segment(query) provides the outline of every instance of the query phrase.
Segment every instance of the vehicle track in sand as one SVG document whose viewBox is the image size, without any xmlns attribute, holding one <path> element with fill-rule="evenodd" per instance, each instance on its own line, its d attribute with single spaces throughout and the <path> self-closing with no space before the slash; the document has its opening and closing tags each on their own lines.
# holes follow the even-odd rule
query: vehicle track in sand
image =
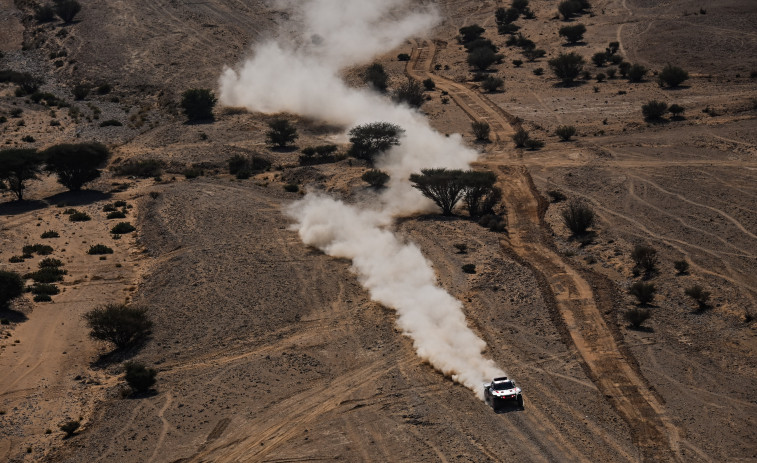
<svg viewBox="0 0 757 463">
<path fill-rule="evenodd" d="M 515 119 L 482 95 L 463 84 L 432 74 L 435 46 L 432 41 L 415 42 L 406 71 L 411 77 L 420 80 L 433 77 L 438 88 L 447 91 L 452 99 L 473 120 L 489 122 L 494 140 L 493 152 L 476 164 L 497 172 L 508 210 L 508 222 L 509 236 L 501 240 L 501 246 L 510 249 L 528 264 L 546 285 L 542 290 L 553 295 L 557 311 L 571 340 L 580 354 L 588 374 L 616 411 L 630 427 L 633 440 L 643 461 L 682 461 L 679 432 L 667 414 L 661 400 L 651 392 L 645 379 L 633 366 L 634 362 L 624 356 L 603 317 L 591 284 L 582 273 L 565 262 L 552 248 L 542 220 L 545 204 L 536 190 L 527 168 L 512 149 L 505 149 L 505 142 L 513 132 L 511 124 Z M 685 444 L 706 460 L 709 459 L 689 443 Z"/>
</svg>

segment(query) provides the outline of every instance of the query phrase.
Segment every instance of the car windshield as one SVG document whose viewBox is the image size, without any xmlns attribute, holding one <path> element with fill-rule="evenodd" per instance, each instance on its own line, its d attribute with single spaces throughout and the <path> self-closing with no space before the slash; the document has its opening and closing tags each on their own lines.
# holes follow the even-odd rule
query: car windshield
<svg viewBox="0 0 757 463">
<path fill-rule="evenodd" d="M 492 389 L 495 390 L 506 390 L 511 389 L 515 387 L 513 383 L 510 381 L 503 381 L 505 382 L 501 382 L 492 384 Z"/>
</svg>

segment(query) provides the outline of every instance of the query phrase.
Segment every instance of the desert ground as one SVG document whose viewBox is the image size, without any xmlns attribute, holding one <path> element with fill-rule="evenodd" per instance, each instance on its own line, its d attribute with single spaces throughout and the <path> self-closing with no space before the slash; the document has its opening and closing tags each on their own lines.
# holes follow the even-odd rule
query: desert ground
<svg viewBox="0 0 757 463">
<path fill-rule="evenodd" d="M 370 194 L 360 176 L 368 167 L 352 159 L 311 166 L 298 165 L 299 150 L 270 150 L 264 136 L 273 115 L 216 105 L 213 123 L 188 124 L 178 103 L 188 88 L 216 88 L 220 72 L 249 56 L 251 45 L 297 28 L 296 15 L 283 2 L 212 0 L 204 2 L 84 1 L 74 24 L 34 22 L 34 0 L 0 0 L 0 67 L 44 76 L 43 90 L 71 102 L 78 112 L 52 108 L 15 95 L 15 85 L 0 82 L 0 149 L 97 140 L 113 151 L 109 168 L 82 192 L 69 193 L 50 176 L 30 182 L 23 202 L 4 191 L 0 200 L 0 269 L 25 273 L 35 269 L 39 257 L 10 263 L 26 244 L 50 244 L 68 272 L 52 302 L 35 302 L 25 294 L 0 316 L 0 462 L 166 462 L 423 461 L 436 462 L 757 461 L 757 52 L 757 6 L 749 0 L 700 1 L 594 0 L 590 12 L 567 23 L 558 17 L 556 1 L 530 0 L 535 19 L 515 22 L 547 55 L 530 63 L 496 31 L 495 10 L 510 2 L 443 0 L 435 2 L 442 20 L 432 31 L 374 58 L 386 68 L 393 88 L 408 76 L 436 82 L 420 110 L 441 134 L 459 133 L 480 155 L 473 168 L 496 171 L 508 230 L 492 232 L 463 215 L 416 214 L 397 218 L 392 230 L 421 249 L 433 266 L 439 285 L 461 301 L 469 327 L 487 343 L 486 354 L 523 387 L 525 409 L 495 412 L 471 392 L 422 361 L 396 324 L 396 312 L 370 299 L 347 259 L 334 258 L 303 243 L 284 209 L 316 187 L 352 203 Z M 82 315 L 110 301 L 145 306 L 154 325 L 150 339 L 141 348 L 112 354 L 112 346 L 91 339 Z M 564 51 L 583 55 L 593 76 L 601 71 L 589 59 L 614 40 L 624 60 L 645 65 L 652 72 L 639 84 L 619 77 L 561 86 L 546 62 Z M 473 79 L 457 30 L 478 23 L 506 57 L 491 71 L 504 79 L 504 90 L 486 94 Z M 641 329 L 630 328 L 623 314 L 637 303 L 627 290 L 635 280 L 631 250 L 640 243 L 656 248 L 659 258 L 651 316 Z M 297 148 L 335 142 L 346 152 L 345 127 L 286 113 L 298 130 Z M 590 205 L 598 217 L 590 242 L 572 238 L 560 216 L 568 201 L 555 201 L 555 192 Z M 153 394 L 128 395 L 121 364 L 132 358 L 159 371 Z M 227 159 L 238 154 L 264 156 L 273 166 L 244 180 L 228 174 Z M 652 123 L 643 119 L 640 106 L 653 98 L 686 107 L 683 119 Z M 102 206 L 121 200 L 136 231 L 114 241 Z M 163 172 L 155 178 L 118 177 L 114 168 L 132 159 L 162 160 Z M 669 63 L 684 67 L 691 76 L 680 89 L 660 88 L 653 75 Z M 539 150 L 515 148 L 510 136 L 522 127 L 546 144 Z M 712 293 L 710 309 L 700 311 L 683 290 L 698 283 Z M 578 22 L 587 27 L 583 42 L 567 47 L 557 29 Z M 75 102 L 71 90 L 81 82 L 113 88 Z M 489 122 L 492 142 L 476 143 L 470 127 L 473 120 Z M 368 61 L 343 70 L 343 79 L 358 88 Z M 558 125 L 575 125 L 578 135 L 565 143 L 553 134 Z M 104 260 L 85 252 L 99 242 L 115 249 Z M 70 222 L 65 212 L 70 207 L 90 214 L 92 221 Z M 76 419 L 82 427 L 65 439 L 58 425 Z M 678 275 L 672 262 L 685 259 L 689 271 Z M 204 171 L 194 179 L 182 174 L 191 165 Z M 45 230 L 59 231 L 59 238 L 40 239 Z M 100 120 L 120 120 L 123 125 L 100 127 Z M 463 264 L 476 264 L 474 275 L 461 271 Z"/>
</svg>

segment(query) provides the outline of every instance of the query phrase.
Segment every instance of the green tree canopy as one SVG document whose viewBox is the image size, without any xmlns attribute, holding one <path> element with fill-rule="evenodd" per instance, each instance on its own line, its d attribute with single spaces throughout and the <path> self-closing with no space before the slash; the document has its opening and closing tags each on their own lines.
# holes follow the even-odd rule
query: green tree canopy
<svg viewBox="0 0 757 463">
<path fill-rule="evenodd" d="M 397 125 L 386 122 L 375 122 L 357 126 L 351 129 L 349 133 L 352 145 L 348 153 L 348 155 L 365 160 L 371 165 L 378 155 L 394 146 L 399 145 L 399 140 L 405 131 Z"/>
<path fill-rule="evenodd" d="M 44 151 L 47 163 L 46 170 L 56 174 L 59 182 L 71 191 L 78 191 L 85 184 L 99 177 L 101 173 L 99 169 L 105 164 L 110 154 L 107 147 L 99 143 L 83 143 L 79 144 L 65 144 L 55 145 Z"/>
<path fill-rule="evenodd" d="M 282 148 L 295 141 L 298 137 L 296 128 L 288 119 L 276 119 L 269 122 L 268 125 L 270 129 L 266 134 L 269 144 Z"/>
<path fill-rule="evenodd" d="M 208 89 L 188 89 L 182 95 L 181 105 L 190 122 L 203 121 L 205 120 L 210 121 L 214 120 L 213 109 L 217 101 L 215 95 Z"/>
<path fill-rule="evenodd" d="M 0 150 L 0 180 L 4 181 L 9 189 L 15 194 L 18 200 L 22 200 L 25 187 L 25 183 L 29 180 L 38 179 L 37 174 L 41 173 L 41 166 L 43 162 L 43 156 L 34 149 L 8 149 L 4 150 Z"/>
</svg>

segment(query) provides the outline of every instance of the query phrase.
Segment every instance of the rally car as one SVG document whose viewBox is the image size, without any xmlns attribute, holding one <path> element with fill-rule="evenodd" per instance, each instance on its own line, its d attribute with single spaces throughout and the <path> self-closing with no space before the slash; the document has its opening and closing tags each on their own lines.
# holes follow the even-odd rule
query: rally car
<svg viewBox="0 0 757 463">
<path fill-rule="evenodd" d="M 523 409 L 524 405 L 521 389 L 516 386 L 515 382 L 507 377 L 494 378 L 490 383 L 484 383 L 484 394 L 486 403 L 492 407 L 496 411 L 505 406 L 516 407 Z"/>
</svg>

